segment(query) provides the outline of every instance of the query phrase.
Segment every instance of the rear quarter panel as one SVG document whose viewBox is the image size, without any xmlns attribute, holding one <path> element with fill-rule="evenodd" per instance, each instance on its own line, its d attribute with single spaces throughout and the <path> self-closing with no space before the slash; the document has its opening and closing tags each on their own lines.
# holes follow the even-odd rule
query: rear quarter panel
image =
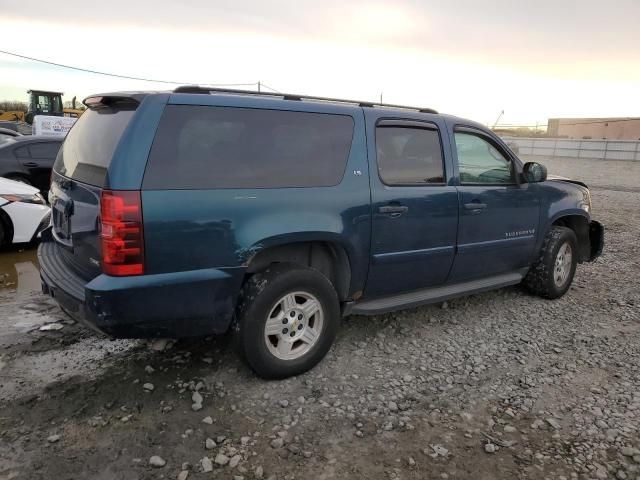
<svg viewBox="0 0 640 480">
<path fill-rule="evenodd" d="M 169 103 L 182 104 L 260 108 L 351 115 L 354 122 L 354 135 L 343 179 L 337 186 L 329 187 L 263 189 L 235 189 L 143 190 L 142 195 L 144 222 L 146 273 L 160 273 L 213 268 L 244 267 L 254 254 L 268 247 L 303 241 L 330 241 L 341 245 L 349 257 L 352 273 L 351 292 L 363 288 L 368 268 L 370 237 L 370 196 L 363 112 L 360 108 L 319 104 L 313 105 L 299 102 L 271 99 L 249 99 L 245 97 L 183 94 L 171 99 Z"/>
<path fill-rule="evenodd" d="M 149 153 L 162 112 L 169 98 L 169 94 L 158 94 L 146 96 L 136 110 L 135 114 L 123 134 L 114 153 L 113 158 L 109 166 L 106 188 L 117 190 L 140 190 Z"/>
</svg>

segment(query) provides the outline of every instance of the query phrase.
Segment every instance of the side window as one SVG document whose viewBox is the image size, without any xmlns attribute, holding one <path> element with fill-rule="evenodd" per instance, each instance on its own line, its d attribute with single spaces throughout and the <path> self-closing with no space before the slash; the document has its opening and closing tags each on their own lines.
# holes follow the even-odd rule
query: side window
<svg viewBox="0 0 640 480">
<path fill-rule="evenodd" d="M 29 151 L 27 146 L 23 146 L 23 147 L 16 148 L 14 149 L 14 153 L 17 158 L 29 158 Z"/>
<path fill-rule="evenodd" d="M 30 153 L 32 158 L 39 159 L 47 159 L 54 160 L 58 152 L 61 143 L 55 143 L 40 143 L 29 146 Z"/>
<path fill-rule="evenodd" d="M 175 188 L 180 189 L 221 188 L 276 188 L 333 186 L 339 184 L 343 178 L 352 142 L 354 123 L 352 117 L 343 115 L 243 108 L 200 106 L 169 105 L 165 109 L 153 143 L 143 183 L 145 189 Z"/>
<path fill-rule="evenodd" d="M 442 151 L 439 133 L 436 129 L 411 127 L 379 126 L 376 130 L 376 141 L 378 172 L 381 180 L 388 185 L 411 185 L 440 184 L 444 183 L 444 173 Z"/>
<path fill-rule="evenodd" d="M 455 138 L 458 160 L 460 179 L 461 183 L 474 184 L 510 184 L 514 183 L 512 163 L 507 159 L 491 144 L 479 136 L 470 133 L 456 132 Z"/>
</svg>

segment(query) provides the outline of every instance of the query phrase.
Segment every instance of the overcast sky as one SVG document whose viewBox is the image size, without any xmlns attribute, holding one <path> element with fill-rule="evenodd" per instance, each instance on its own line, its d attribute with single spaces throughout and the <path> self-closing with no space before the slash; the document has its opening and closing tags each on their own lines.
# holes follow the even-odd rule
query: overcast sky
<svg viewBox="0 0 640 480">
<path fill-rule="evenodd" d="M 558 116 L 640 116 L 640 0 L 483 0 L 399 0 L 384 2 L 353 0 L 325 0 L 318 2 L 287 0 L 262 1 L 184 0 L 180 2 L 161 0 L 112 0 L 105 2 L 70 0 L 59 2 L 0 0 L 0 24 L 2 35 L 0 49 L 70 65 L 126 75 L 190 83 L 248 83 L 260 81 L 280 91 L 373 100 L 383 94 L 384 101 L 429 107 L 492 124 L 502 109 L 506 111 L 501 123 L 534 123 Z M 0 55 L 0 99 L 26 99 L 26 90 L 33 88 L 65 91 L 65 99 L 109 90 L 166 89 L 172 86 L 80 73 Z"/>
</svg>

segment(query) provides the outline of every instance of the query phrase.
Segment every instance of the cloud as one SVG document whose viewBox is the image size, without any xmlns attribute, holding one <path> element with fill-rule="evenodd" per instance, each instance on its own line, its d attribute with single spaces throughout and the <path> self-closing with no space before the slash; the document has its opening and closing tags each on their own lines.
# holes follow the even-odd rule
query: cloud
<svg viewBox="0 0 640 480">
<path fill-rule="evenodd" d="M 134 25 L 186 32 L 274 35 L 300 40 L 362 43 L 384 47 L 398 47 L 443 54 L 499 60 L 501 55 L 515 55 L 530 61 L 563 61 L 576 56 L 582 59 L 606 55 L 613 58 L 638 59 L 640 4 L 637 0 L 621 0 L 605 5 L 599 0 L 566 1 L 542 0 L 531 2 L 508 0 L 450 0 L 397 0 L 393 2 L 356 0 L 325 0 L 321 2 L 305 0 L 186 0 L 177 5 L 174 1 L 142 0 L 112 0 L 105 6 L 83 0 L 66 0 L 62 9 L 60 3 L 31 0 L 12 1 L 0 0 L 0 7 L 5 18 L 20 18 L 64 24 L 111 26 Z"/>
<path fill-rule="evenodd" d="M 493 121 L 501 109 L 507 110 L 506 120 L 513 122 L 543 119 L 548 115 L 631 115 L 640 108 L 639 34 L 635 24 L 640 15 L 638 0 L 617 0 L 614 8 L 601 8 L 595 0 L 583 0 L 578 8 L 569 1 L 459 0 L 398 0 L 391 2 L 355 0 L 295 1 L 291 0 L 255 1 L 190 0 L 180 4 L 156 0 L 110 0 L 107 8 L 86 1 L 66 0 L 64 5 L 27 0 L 16 2 L 0 0 L 3 49 L 67 64 L 133 76 L 199 83 L 227 83 L 263 81 L 281 91 L 370 100 L 378 98 L 382 90 L 388 102 L 429 106 L 483 121 Z M 41 73 L 27 62 L 11 60 L 15 65 L 0 64 L 0 93 L 31 87 L 58 89 L 81 96 L 102 91 L 129 89 L 167 89 L 167 85 L 120 80 L 48 67 Z"/>
</svg>

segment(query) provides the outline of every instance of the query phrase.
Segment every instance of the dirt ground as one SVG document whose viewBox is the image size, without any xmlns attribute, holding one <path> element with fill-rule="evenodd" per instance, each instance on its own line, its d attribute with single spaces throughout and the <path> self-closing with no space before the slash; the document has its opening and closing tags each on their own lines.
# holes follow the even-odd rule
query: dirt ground
<svg viewBox="0 0 640 480">
<path fill-rule="evenodd" d="M 106 339 L 73 323 L 48 299 L 40 294 L 33 247 L 0 252 L 0 479 L 260 479 L 571 479 L 640 479 L 640 291 L 639 286 L 640 190 L 620 180 L 593 189 L 594 216 L 607 226 L 605 255 L 594 263 L 580 265 L 572 289 L 561 300 L 545 301 L 515 287 L 403 312 L 372 317 L 346 317 L 336 343 L 325 360 L 312 371 L 290 380 L 266 382 L 255 377 L 234 355 L 227 336 L 169 344 Z M 567 175 L 573 164 L 551 164 L 550 172 Z"/>
</svg>

